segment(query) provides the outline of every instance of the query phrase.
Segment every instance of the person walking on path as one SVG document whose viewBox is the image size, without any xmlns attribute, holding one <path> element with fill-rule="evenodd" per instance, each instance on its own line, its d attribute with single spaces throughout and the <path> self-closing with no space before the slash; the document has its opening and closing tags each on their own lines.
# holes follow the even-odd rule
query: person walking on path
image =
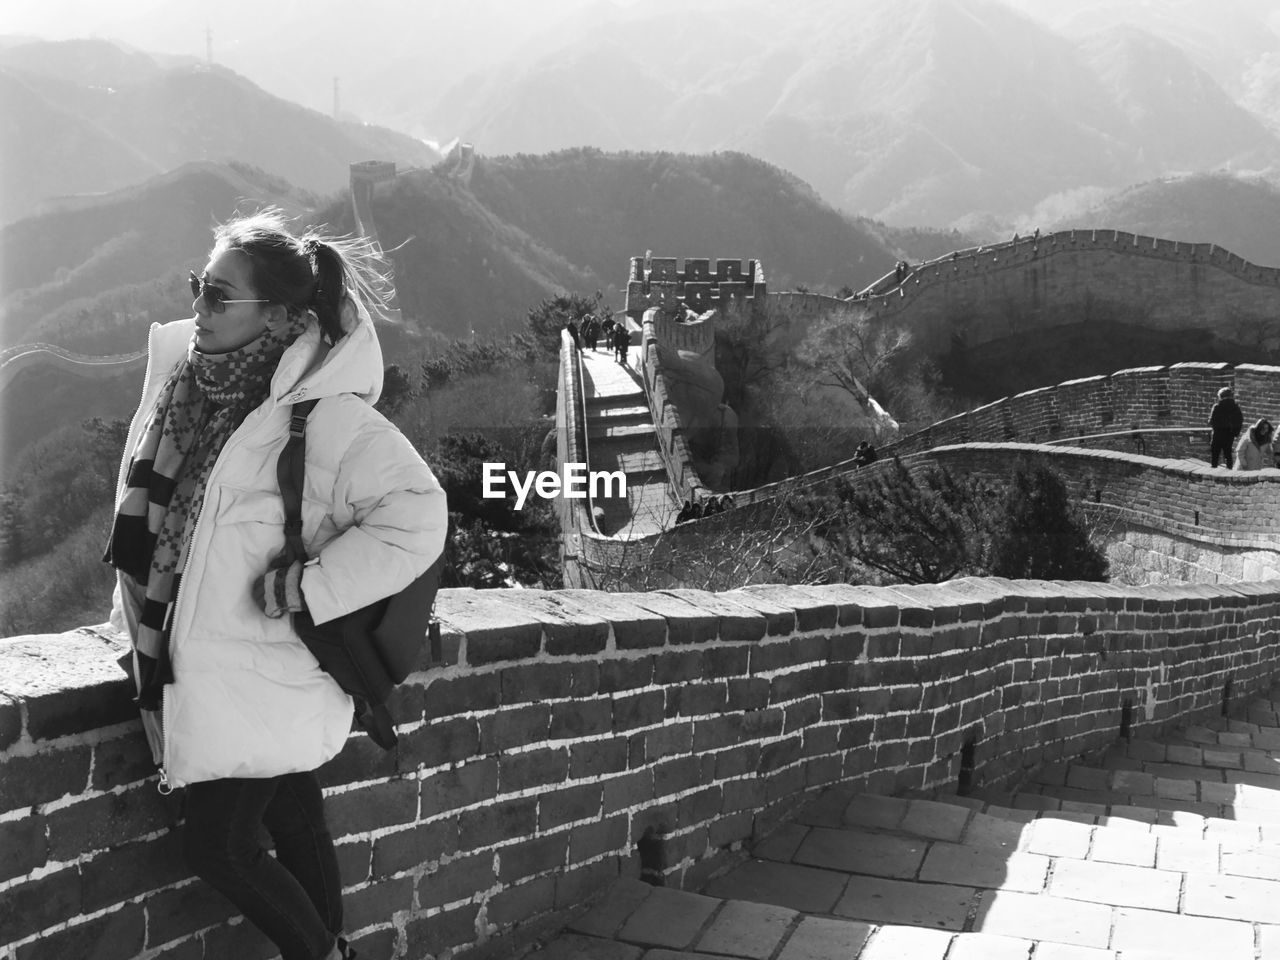
<svg viewBox="0 0 1280 960">
<path fill-rule="evenodd" d="M 376 298 L 378 252 L 368 241 L 292 233 L 282 212 L 272 209 L 216 227 L 212 252 L 200 275 L 190 274 L 194 317 L 151 327 L 142 399 L 129 430 L 105 559 L 118 571 L 110 621 L 134 643 L 126 662 L 163 793 L 185 787 L 182 844 L 187 863 L 275 943 L 283 960 L 350 960 L 355 954 L 343 937 L 342 883 L 316 770 L 345 746 L 352 725 L 353 701 L 319 664 L 293 628 L 290 613 L 308 612 L 317 624 L 333 620 L 405 588 L 437 559 L 444 546 L 448 510 L 443 489 L 407 439 L 374 408 L 384 380 L 382 355 L 367 304 Z M 301 536 L 311 560 L 280 563 L 285 517 L 277 476 L 277 463 L 289 436 L 294 403 L 317 398 L 307 429 Z M 274 841 L 275 857 L 260 846 L 264 828 Z"/>
<path fill-rule="evenodd" d="M 580 334 L 578 326 L 574 320 L 571 319 L 567 322 L 566 327 L 572 340 L 575 351 L 581 352 L 582 347 Z"/>
<path fill-rule="evenodd" d="M 1248 429 L 1241 438 L 1235 452 L 1236 461 L 1234 470 L 1239 471 L 1253 471 L 1276 466 L 1272 444 L 1273 432 L 1273 425 L 1263 417 Z"/>
<path fill-rule="evenodd" d="M 1212 467 L 1217 467 L 1220 455 L 1227 469 L 1233 468 L 1232 451 L 1243 426 L 1243 413 L 1233 397 L 1233 390 L 1229 387 L 1223 387 L 1217 392 L 1218 399 L 1212 409 L 1208 423 L 1212 430 L 1210 458 Z"/>
<path fill-rule="evenodd" d="M 627 366 L 627 353 L 630 343 L 630 334 L 624 322 L 618 322 L 615 326 L 613 334 L 613 346 L 616 353 L 617 362 Z"/>
</svg>

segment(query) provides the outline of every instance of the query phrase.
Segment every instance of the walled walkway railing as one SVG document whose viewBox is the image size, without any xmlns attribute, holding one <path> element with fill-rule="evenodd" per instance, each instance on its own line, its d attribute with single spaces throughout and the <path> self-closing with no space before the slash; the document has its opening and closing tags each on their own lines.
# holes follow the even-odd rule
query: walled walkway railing
<svg viewBox="0 0 1280 960">
<path fill-rule="evenodd" d="M 346 924 L 363 956 L 416 956 L 551 931 L 618 876 L 639 877 L 642 865 L 665 884 L 696 887 L 828 784 L 843 782 L 872 793 L 955 791 L 962 770 L 973 785 L 1014 785 L 1032 767 L 1105 747 L 1125 731 L 1156 733 L 1179 721 L 1212 716 L 1270 686 L 1280 664 L 1280 583 L 1126 589 L 1108 584 L 962 580 L 922 587 L 758 587 L 716 594 L 679 590 L 642 594 L 445 590 L 439 598 L 448 666 L 414 673 L 392 704 L 401 745 L 385 754 L 359 733 L 320 771 L 345 886 Z M 128 685 L 109 637 L 85 632 L 0 641 L 0 955 L 24 958 L 102 955 L 160 960 L 267 955 L 264 940 L 220 896 L 188 874 L 179 850 L 180 796 L 161 797 Z"/>
</svg>

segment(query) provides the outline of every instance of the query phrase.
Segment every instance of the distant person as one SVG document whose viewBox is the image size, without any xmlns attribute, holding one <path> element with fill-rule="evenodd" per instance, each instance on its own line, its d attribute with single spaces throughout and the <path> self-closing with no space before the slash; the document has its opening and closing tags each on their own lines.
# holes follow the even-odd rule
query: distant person
<svg viewBox="0 0 1280 960">
<path fill-rule="evenodd" d="M 598 338 L 600 329 L 598 320 L 592 315 L 588 315 L 585 319 L 582 326 L 581 332 L 584 342 L 594 352 L 597 348 Z"/>
<path fill-rule="evenodd" d="M 1212 409 L 1208 423 L 1212 430 L 1210 459 L 1212 467 L 1217 468 L 1221 454 L 1226 469 L 1232 469 L 1232 451 L 1243 426 L 1243 413 L 1233 397 L 1233 390 L 1229 387 L 1223 387 L 1217 392 L 1218 399 Z"/>
<path fill-rule="evenodd" d="M 863 441 L 858 445 L 853 458 L 854 464 L 859 467 L 867 465 L 875 461 L 877 455 L 874 447 L 868 441 Z"/>
<path fill-rule="evenodd" d="M 677 525 L 687 522 L 693 518 L 693 504 L 691 500 L 686 499 L 676 518 L 675 523 Z"/>
<path fill-rule="evenodd" d="M 1235 450 L 1236 461 L 1235 471 L 1253 471 L 1275 466 L 1274 450 L 1272 446 L 1273 426 L 1267 419 L 1261 418 L 1245 432 Z"/>
<path fill-rule="evenodd" d="M 581 340 L 578 326 L 574 320 L 570 319 L 566 325 L 568 331 L 572 340 L 575 350 L 581 352 Z"/>
<path fill-rule="evenodd" d="M 625 323 L 616 323 L 613 334 L 613 345 L 616 355 L 617 362 L 627 366 L 627 353 L 630 343 L 630 335 Z"/>
</svg>

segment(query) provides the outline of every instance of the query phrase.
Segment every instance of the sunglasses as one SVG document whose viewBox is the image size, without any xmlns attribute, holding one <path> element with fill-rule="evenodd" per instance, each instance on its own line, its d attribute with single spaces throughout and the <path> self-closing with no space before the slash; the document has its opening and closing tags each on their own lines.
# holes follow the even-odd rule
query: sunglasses
<svg viewBox="0 0 1280 960">
<path fill-rule="evenodd" d="M 193 297 L 203 297 L 205 304 L 212 313 L 224 313 L 226 304 L 243 303 L 268 303 L 272 301 L 263 299 L 228 299 L 222 290 L 206 281 L 202 278 L 195 275 L 193 271 L 189 271 L 189 284 Z"/>
</svg>

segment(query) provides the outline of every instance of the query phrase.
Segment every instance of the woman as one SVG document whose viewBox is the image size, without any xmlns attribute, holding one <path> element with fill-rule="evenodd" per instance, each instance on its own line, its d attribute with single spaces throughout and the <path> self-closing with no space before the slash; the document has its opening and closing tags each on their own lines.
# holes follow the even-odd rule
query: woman
<svg viewBox="0 0 1280 960">
<path fill-rule="evenodd" d="M 1272 444 L 1273 426 L 1267 419 L 1261 418 L 1243 434 L 1236 448 L 1235 454 L 1236 458 L 1235 471 L 1251 471 L 1275 466 L 1275 462 Z"/>
<path fill-rule="evenodd" d="M 429 566 L 443 549 L 447 513 L 443 490 L 407 440 L 372 407 L 382 386 L 382 354 L 363 298 L 374 296 L 373 250 L 368 243 L 292 235 L 280 211 L 270 210 L 220 226 L 203 276 L 190 275 L 195 317 L 151 328 L 144 394 L 129 432 L 107 560 L 119 570 L 112 621 L 134 637 L 132 668 L 146 732 L 160 770 L 161 792 L 186 786 L 184 849 L 193 871 L 219 889 L 280 948 L 283 960 L 339 960 L 355 956 L 342 937 L 341 883 L 315 770 L 343 748 L 352 722 L 352 701 L 320 667 L 293 630 L 288 613 L 306 609 L 319 624 L 402 589 Z M 276 473 L 293 403 L 317 398 L 306 432 L 303 534 L 311 560 L 281 568 L 271 564 L 283 548 L 283 509 Z M 263 825 L 273 838 L 277 857 L 267 856 L 256 840 Z"/>
</svg>

